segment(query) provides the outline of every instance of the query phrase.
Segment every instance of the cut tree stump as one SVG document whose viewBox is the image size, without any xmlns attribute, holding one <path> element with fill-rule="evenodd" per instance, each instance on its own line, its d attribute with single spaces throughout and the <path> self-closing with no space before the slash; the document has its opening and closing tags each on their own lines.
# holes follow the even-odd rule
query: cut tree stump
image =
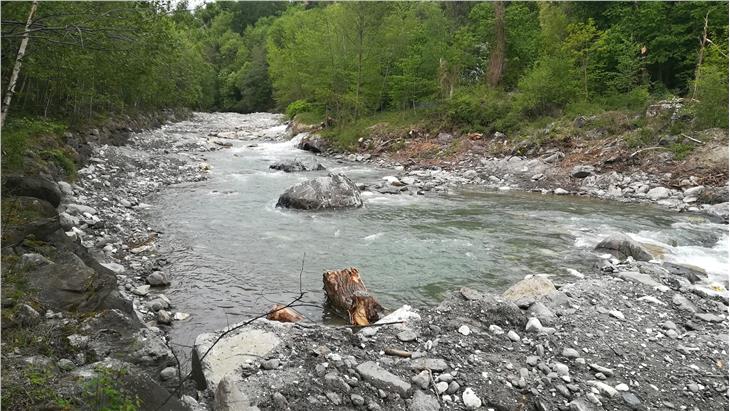
<svg viewBox="0 0 730 411">
<path fill-rule="evenodd" d="M 295 322 L 303 320 L 305 318 L 300 314 L 292 309 L 280 304 L 275 304 L 271 309 L 266 318 L 271 321 L 286 322 Z"/>
<path fill-rule="evenodd" d="M 370 324 L 377 321 L 380 317 L 383 307 L 370 295 L 361 278 L 357 269 L 353 267 L 337 271 L 326 271 L 323 276 L 324 289 L 329 303 L 335 310 L 339 314 L 348 319 L 351 324 L 361 326 Z"/>
</svg>

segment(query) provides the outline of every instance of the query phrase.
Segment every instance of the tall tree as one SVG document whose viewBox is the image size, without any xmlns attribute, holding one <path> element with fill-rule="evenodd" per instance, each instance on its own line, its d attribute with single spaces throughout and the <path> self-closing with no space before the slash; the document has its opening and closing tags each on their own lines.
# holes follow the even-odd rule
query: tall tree
<svg viewBox="0 0 730 411">
<path fill-rule="evenodd" d="M 10 105 L 12 98 L 15 93 L 15 88 L 22 64 L 22 62 L 28 43 L 30 35 L 30 27 L 39 2 L 35 0 L 32 3 L 30 11 L 22 34 L 22 38 L 15 61 L 12 73 L 8 83 L 8 87 L 4 99 L 3 97 L 0 121 L 0 128 L 4 124 Z"/>
<path fill-rule="evenodd" d="M 494 3 L 494 45 L 490 54 L 489 70 L 487 79 L 490 86 L 495 87 L 500 83 L 504 67 L 506 50 L 505 10 L 505 6 L 503 1 L 499 0 Z"/>
</svg>

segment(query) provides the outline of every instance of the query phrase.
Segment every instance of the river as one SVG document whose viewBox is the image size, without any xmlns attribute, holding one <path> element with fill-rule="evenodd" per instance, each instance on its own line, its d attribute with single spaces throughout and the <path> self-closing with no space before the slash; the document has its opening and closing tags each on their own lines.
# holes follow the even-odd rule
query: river
<svg viewBox="0 0 730 411">
<path fill-rule="evenodd" d="M 728 226 L 713 223 L 698 215 L 674 213 L 651 205 L 633 205 L 583 198 L 512 192 L 495 192 L 467 186 L 446 193 L 421 196 L 363 193 L 364 208 L 331 212 L 306 212 L 277 209 L 275 204 L 279 195 L 292 184 L 327 172 L 287 173 L 268 169 L 273 161 L 293 158 L 308 159 L 314 155 L 296 149 L 278 115 L 263 113 L 248 115 L 222 113 L 197 115 L 190 121 L 165 126 L 164 133 L 203 135 L 214 133 L 233 136 L 231 148 L 206 154 L 211 168 L 209 180 L 170 187 L 150 199 L 149 221 L 164 233 L 161 245 L 168 256 L 172 284 L 167 292 L 177 310 L 192 314 L 189 320 L 175 323 L 171 333 L 174 342 L 191 345 L 197 334 L 217 329 L 265 311 L 273 303 L 287 303 L 299 294 L 300 280 L 306 306 L 299 310 L 313 321 L 334 321 L 323 305 L 322 271 L 353 266 L 358 267 L 367 286 L 387 308 L 396 308 L 403 304 L 436 304 L 449 291 L 464 286 L 500 292 L 529 273 L 544 273 L 556 276 L 555 282 L 571 281 L 575 273 L 590 269 L 599 259 L 591 250 L 603 236 L 613 231 L 625 232 L 639 241 L 665 249 L 664 260 L 702 267 L 715 280 L 726 282 L 728 267 Z M 329 170 L 344 173 L 356 182 L 374 182 L 397 172 L 352 162 L 317 157 Z"/>
</svg>

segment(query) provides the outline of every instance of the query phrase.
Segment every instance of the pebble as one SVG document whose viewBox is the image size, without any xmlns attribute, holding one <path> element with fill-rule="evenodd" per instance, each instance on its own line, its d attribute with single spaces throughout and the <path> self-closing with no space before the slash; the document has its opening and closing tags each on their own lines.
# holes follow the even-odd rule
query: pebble
<svg viewBox="0 0 730 411">
<path fill-rule="evenodd" d="M 63 358 L 65 359 L 60 359 L 57 363 L 58 368 L 62 370 L 63 371 L 70 371 L 76 368 L 76 366 L 71 360 L 67 359 Z"/>
<path fill-rule="evenodd" d="M 481 399 L 474 393 L 473 389 L 469 387 L 465 389 L 462 395 L 462 400 L 466 408 L 471 410 L 480 408 L 482 404 Z"/>
<path fill-rule="evenodd" d="M 622 397 L 625 404 L 630 408 L 634 410 L 640 409 L 641 405 L 641 401 L 632 393 L 628 392 L 624 392 L 623 394 L 622 392 Z"/>
<path fill-rule="evenodd" d="M 363 397 L 357 394 L 351 394 L 350 398 L 352 402 L 355 406 L 360 406 L 364 405 L 365 401 Z"/>
<path fill-rule="evenodd" d="M 595 387 L 601 394 L 609 397 L 613 397 L 617 395 L 618 391 L 609 385 L 599 381 L 589 380 L 586 383 L 591 386 Z"/>
<path fill-rule="evenodd" d="M 471 332 L 470 328 L 466 325 L 462 325 L 458 330 L 459 333 L 465 336 L 468 336 Z"/>
<path fill-rule="evenodd" d="M 620 383 L 614 387 L 617 391 L 624 392 L 630 391 L 628 385 L 624 383 Z"/>
<path fill-rule="evenodd" d="M 572 348 L 566 348 L 568 347 L 564 348 L 562 352 L 562 356 L 568 358 L 577 358 L 580 356 L 579 355 L 578 351 Z"/>
<path fill-rule="evenodd" d="M 504 334 L 504 332 L 502 328 L 500 326 L 492 324 L 492 325 L 489 326 L 489 331 L 496 335 L 500 335 Z"/>
<path fill-rule="evenodd" d="M 543 327 L 539 319 L 534 317 L 532 317 L 527 322 L 525 330 L 528 332 L 533 332 L 538 333 L 542 331 Z"/>
<path fill-rule="evenodd" d="M 616 310 L 611 310 L 610 312 L 609 310 L 609 315 L 620 320 L 625 320 L 625 318 L 624 314 L 620 311 Z"/>
<path fill-rule="evenodd" d="M 447 392 L 450 394 L 454 394 L 455 393 L 460 389 L 460 385 L 455 381 L 452 381 L 449 385 Z"/>
<path fill-rule="evenodd" d="M 445 392 L 446 392 L 449 386 L 449 383 L 445 382 L 441 381 L 443 382 L 438 382 L 436 385 L 436 389 L 439 395 Z"/>
<path fill-rule="evenodd" d="M 430 383 L 430 374 L 427 370 L 423 370 L 425 371 L 422 371 L 411 379 L 413 383 L 417 385 L 423 389 L 427 389 Z"/>
<path fill-rule="evenodd" d="M 512 341 L 516 342 L 520 341 L 520 337 L 514 330 L 510 330 L 507 334 L 507 337 Z"/>
<path fill-rule="evenodd" d="M 409 342 L 413 341 L 417 339 L 417 334 L 413 331 L 409 329 L 407 329 L 397 334 L 397 337 L 399 341 L 404 342 Z"/>
<path fill-rule="evenodd" d="M 166 381 L 171 380 L 177 377 L 177 369 L 174 367 L 165 367 L 160 373 L 160 378 L 162 381 Z"/>
</svg>

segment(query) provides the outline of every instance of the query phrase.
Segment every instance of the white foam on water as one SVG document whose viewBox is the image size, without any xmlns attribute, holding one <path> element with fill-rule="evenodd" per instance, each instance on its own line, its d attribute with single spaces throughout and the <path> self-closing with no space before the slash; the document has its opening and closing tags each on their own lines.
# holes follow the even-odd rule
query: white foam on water
<svg viewBox="0 0 730 411">
<path fill-rule="evenodd" d="M 371 241 L 382 237 L 384 234 L 383 232 L 379 232 L 365 237 L 363 239 L 367 241 Z"/>
</svg>

